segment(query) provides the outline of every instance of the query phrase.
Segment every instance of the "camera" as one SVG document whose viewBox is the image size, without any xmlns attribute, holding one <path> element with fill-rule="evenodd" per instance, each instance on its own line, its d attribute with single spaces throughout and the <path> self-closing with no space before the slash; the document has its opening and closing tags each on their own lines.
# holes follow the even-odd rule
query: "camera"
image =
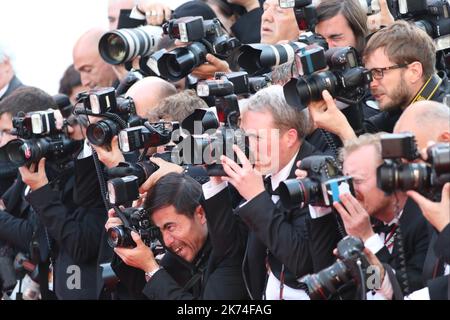
<svg viewBox="0 0 450 320">
<path fill-rule="evenodd" d="M 329 156 L 312 156 L 302 160 L 300 169 L 308 172 L 308 178 L 300 180 L 294 179 L 285 181 L 280 183 L 278 191 L 280 195 L 280 199 L 284 207 L 289 209 L 297 207 L 302 207 L 309 205 L 323 207 L 328 207 L 332 206 L 334 202 L 340 202 L 339 198 L 341 194 L 348 193 L 355 195 L 352 177 L 342 176 L 340 170 L 337 166 L 333 157 Z"/>
<path fill-rule="evenodd" d="M 284 87 L 284 92 L 287 103 L 294 107 L 302 109 L 306 108 L 310 102 L 322 100 L 322 92 L 327 89 L 333 97 L 342 102 L 349 104 L 355 104 L 361 102 L 368 90 L 368 86 L 372 80 L 372 76 L 370 71 L 360 66 L 359 57 L 355 49 L 351 47 L 344 47 L 342 48 L 332 48 L 326 51 L 325 56 L 327 63 L 326 63 L 331 70 L 311 74 L 289 81 Z M 313 69 L 317 70 L 318 66 Z"/>
<path fill-rule="evenodd" d="M 388 1 L 391 12 L 396 19 L 402 19 L 412 21 L 420 28 L 424 30 L 428 35 L 434 39 L 437 51 L 444 50 L 450 48 L 450 5 L 448 0 L 397 0 L 395 1 Z"/>
<path fill-rule="evenodd" d="M 298 72 L 300 76 L 310 75 L 323 69 L 327 68 L 327 64 L 325 56 L 325 51 L 322 47 L 316 46 L 312 46 L 305 48 L 301 49 L 296 55 L 295 60 L 295 64 Z"/>
<path fill-rule="evenodd" d="M 380 140 L 382 152 L 382 159 L 392 159 L 403 158 L 412 161 L 417 159 L 421 156 L 418 150 L 414 134 L 410 133 L 402 133 L 400 134 L 385 134 L 380 137 Z"/>
<path fill-rule="evenodd" d="M 182 130 L 187 132 L 191 134 L 203 134 L 209 130 L 213 130 L 219 128 L 220 124 L 218 119 L 213 111 L 209 110 L 201 109 L 196 109 L 191 115 L 184 119 L 181 125 Z M 174 134 L 173 138 L 176 140 L 176 136 Z"/>
<path fill-rule="evenodd" d="M 128 127 L 133 127 L 143 125 L 146 121 L 137 116 L 134 102 L 132 98 L 120 96 L 116 97 L 116 93 L 114 88 L 102 88 L 95 89 L 85 93 L 81 99 L 84 106 L 84 110 L 76 110 L 75 113 L 105 118 L 94 124 L 89 125 L 87 129 L 87 137 L 90 143 L 97 146 L 109 146 L 113 137 L 118 135 L 120 131 Z"/>
<path fill-rule="evenodd" d="M 99 42 L 99 51 L 101 56 L 108 64 L 117 65 L 132 61 L 139 56 L 146 57 L 154 53 L 162 37 L 163 31 L 161 27 L 153 26 L 141 26 L 133 29 L 122 29 L 109 32 L 103 35 Z"/>
<path fill-rule="evenodd" d="M 131 235 L 132 230 L 133 231 L 139 234 L 146 246 L 150 247 L 155 252 L 156 247 L 162 248 L 160 243 L 161 235 L 159 229 L 151 223 L 149 212 L 142 208 L 127 208 L 126 210 L 120 211 L 116 209 L 117 214 L 124 224 L 120 226 L 114 227 L 108 230 L 108 244 L 113 248 L 132 248 L 136 247 Z"/>
<path fill-rule="evenodd" d="M 122 115 L 135 114 L 136 112 L 134 101 L 131 97 L 116 96 L 116 90 L 111 87 L 105 88 L 94 89 L 86 93 L 86 97 L 83 101 L 84 106 L 86 110 L 90 111 L 94 115 L 103 115 L 107 113 L 112 113 Z"/>
<path fill-rule="evenodd" d="M 122 152 L 129 152 L 146 148 L 162 146 L 171 142 L 172 133 L 180 128 L 179 123 L 177 122 L 168 122 L 150 123 L 146 122 L 143 126 L 128 128 L 119 132 L 119 146 Z"/>
<path fill-rule="evenodd" d="M 202 97 L 218 96 L 222 97 L 233 94 L 238 95 L 248 95 L 253 94 L 266 87 L 269 85 L 271 80 L 268 75 L 257 77 L 249 77 L 247 72 L 240 71 L 242 72 L 222 73 L 216 73 L 214 80 L 200 81 L 197 85 L 197 96 Z"/>
<path fill-rule="evenodd" d="M 49 109 L 51 110 L 33 112 L 25 115 L 25 114 L 20 115 L 12 119 L 13 124 L 13 128 L 12 134 L 20 137 L 24 139 L 29 139 L 34 136 L 43 136 L 52 134 L 57 132 L 55 113 L 54 115 L 55 110 Z"/>
<path fill-rule="evenodd" d="M 0 149 L 0 160 L 11 162 L 18 166 L 23 166 L 38 162 L 44 157 L 48 160 L 59 165 L 63 165 L 77 152 L 81 149 L 82 141 L 75 141 L 70 139 L 62 130 L 57 129 L 56 120 L 53 110 L 41 112 L 33 112 L 13 118 L 13 129 L 12 134 L 17 136 L 18 139 L 13 140 Z"/>
<path fill-rule="evenodd" d="M 187 76 L 195 68 L 205 63 L 207 54 L 210 53 L 221 58 L 227 58 L 240 44 L 236 38 L 231 38 L 223 31 L 218 19 L 208 20 L 204 21 L 202 17 L 186 17 L 179 19 L 171 20 L 166 28 L 167 32 L 171 38 L 176 38 L 182 40 L 192 42 L 189 46 L 177 48 L 172 51 L 161 54 L 157 59 L 157 68 L 160 76 L 171 81 L 177 81 Z"/>
<path fill-rule="evenodd" d="M 427 149 L 427 163 L 402 163 L 401 159 L 415 160 L 420 156 L 416 148 L 414 138 L 410 133 L 396 135 L 383 135 L 381 138 L 383 159 L 387 159 L 381 166 L 377 168 L 377 186 L 386 193 L 391 194 L 398 190 L 403 191 L 413 190 L 429 196 L 434 199 L 439 195 L 442 187 L 446 182 L 450 182 L 450 145 L 443 143 L 432 146 Z M 398 148 L 400 151 L 392 152 L 393 148 Z"/>
<path fill-rule="evenodd" d="M 308 294 L 312 300 L 329 300 L 342 289 L 345 285 L 354 284 L 364 288 L 366 270 L 370 265 L 367 258 L 363 252 L 364 248 L 363 242 L 358 238 L 347 236 L 338 243 L 337 247 L 339 260 L 329 267 L 313 275 L 308 275 L 300 279 L 299 282 L 304 283 L 308 288 Z"/>
<path fill-rule="evenodd" d="M 186 165 L 207 165 L 207 172 L 209 176 L 226 176 L 221 165 L 216 165 L 216 163 L 220 163 L 220 157 L 223 155 L 228 157 L 237 161 L 236 157 L 233 150 L 233 145 L 237 145 L 249 158 L 249 145 L 248 138 L 242 130 L 223 127 L 221 127 L 214 134 L 192 135 L 186 138 L 178 145 L 173 149 L 172 154 L 173 162 Z"/>
<path fill-rule="evenodd" d="M 239 66 L 252 75 L 264 71 L 269 68 L 281 65 L 287 63 L 293 62 L 295 57 L 295 53 L 306 46 L 306 44 L 299 42 L 290 42 L 286 44 L 269 45 L 267 44 L 250 44 L 244 45 L 239 48 L 238 61 Z"/>
</svg>

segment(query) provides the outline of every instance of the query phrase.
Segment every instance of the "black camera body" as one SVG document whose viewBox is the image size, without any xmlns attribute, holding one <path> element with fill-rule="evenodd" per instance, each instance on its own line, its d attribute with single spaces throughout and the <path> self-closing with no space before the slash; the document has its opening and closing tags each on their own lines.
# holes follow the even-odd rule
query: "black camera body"
<svg viewBox="0 0 450 320">
<path fill-rule="evenodd" d="M 118 135 L 120 131 L 130 127 L 140 126 L 144 124 L 145 120 L 137 116 L 134 102 L 131 97 L 116 96 L 116 92 L 114 88 L 100 88 L 84 93 L 81 99 L 84 106 L 84 110 L 77 110 L 76 113 L 103 118 L 103 119 L 94 124 L 89 125 L 87 129 L 87 137 L 90 143 L 97 146 L 110 146 L 113 137 Z"/>
<path fill-rule="evenodd" d="M 328 207 L 332 206 L 334 202 L 340 202 L 339 196 L 344 193 L 350 193 L 354 196 L 353 178 L 341 175 L 341 171 L 337 166 L 333 157 L 329 156 L 312 156 L 302 160 L 300 169 L 308 172 L 308 178 L 300 180 L 294 179 L 285 181 L 280 184 L 278 190 L 283 206 L 289 209 L 297 207 L 302 207 L 309 205 L 323 207 Z"/>
<path fill-rule="evenodd" d="M 220 58 L 224 59 L 230 56 L 234 50 L 240 46 L 240 42 L 235 38 L 231 38 L 223 31 L 218 19 L 208 20 L 204 21 L 202 17 L 185 17 L 180 19 L 171 20 L 165 28 L 170 37 L 179 39 L 185 42 L 192 42 L 189 46 L 177 48 L 169 52 L 165 52 L 158 57 L 156 62 L 158 71 L 160 76 L 171 81 L 177 81 L 187 76 L 195 68 L 205 63 L 207 54 L 210 53 Z"/>
<path fill-rule="evenodd" d="M 377 168 L 377 186 L 387 194 L 391 194 L 397 191 L 404 191 L 413 190 L 423 194 L 433 199 L 437 199 L 445 182 L 450 182 L 450 144 L 446 143 L 433 145 L 427 149 L 427 163 L 403 163 L 400 159 L 407 159 L 410 161 L 420 158 L 413 134 L 408 133 L 403 134 L 391 135 L 385 135 L 381 137 L 382 151 L 382 158 L 386 159 L 382 165 Z"/>
<path fill-rule="evenodd" d="M 361 66 L 360 59 L 355 48 L 349 47 L 344 47 L 342 48 L 331 48 L 325 52 L 325 57 L 329 70 L 311 74 L 289 81 L 284 87 L 285 98 L 289 105 L 301 109 L 306 108 L 310 102 L 322 100 L 322 92 L 327 89 L 335 99 L 348 104 L 356 104 L 363 100 L 368 90 L 369 85 L 372 80 L 372 76 L 370 71 Z M 310 69 L 318 70 L 323 64 L 323 60 L 319 65 Z"/>
<path fill-rule="evenodd" d="M 309 297 L 313 300 L 327 300 L 332 298 L 345 284 L 353 283 L 358 286 L 365 281 L 365 277 L 366 271 L 370 264 L 363 252 L 364 248 L 363 242 L 358 238 L 347 236 L 338 243 L 337 248 L 339 260 L 329 267 L 314 275 L 308 275 L 300 279 L 299 282 L 304 283 L 308 288 Z"/>
<path fill-rule="evenodd" d="M 392 1 L 388 1 L 390 10 L 395 19 L 402 19 L 412 21 L 420 28 L 424 30 L 431 37 L 435 40 L 437 51 L 444 50 L 449 48 L 448 42 L 448 38 L 450 35 L 450 3 L 446 0 L 394 0 Z"/>
<path fill-rule="evenodd" d="M 152 224 L 149 213 L 144 208 L 126 208 L 118 214 L 124 225 L 114 227 L 108 230 L 108 244 L 113 248 L 132 248 L 136 247 L 131 235 L 133 231 L 139 234 L 145 245 L 151 248 L 155 252 L 156 247 L 161 247 L 160 241 L 161 237 L 159 229 Z"/>
<path fill-rule="evenodd" d="M 173 132 L 180 129 L 180 126 L 178 122 L 167 122 L 151 123 L 147 122 L 142 126 L 133 127 L 122 130 L 119 134 L 119 146 L 122 152 L 130 152 L 142 149 L 161 146 L 165 145 L 171 142 Z"/>
<path fill-rule="evenodd" d="M 53 110 L 39 112 L 33 112 L 28 114 L 13 118 L 13 130 L 12 134 L 19 138 L 11 141 L 0 150 L 0 159 L 6 161 L 11 162 L 18 166 L 23 166 L 38 162 L 44 157 L 49 161 L 57 165 L 64 166 L 72 157 L 75 153 L 79 151 L 82 145 L 82 141 L 75 141 L 70 139 L 62 129 L 57 129 L 56 120 Z"/>
</svg>

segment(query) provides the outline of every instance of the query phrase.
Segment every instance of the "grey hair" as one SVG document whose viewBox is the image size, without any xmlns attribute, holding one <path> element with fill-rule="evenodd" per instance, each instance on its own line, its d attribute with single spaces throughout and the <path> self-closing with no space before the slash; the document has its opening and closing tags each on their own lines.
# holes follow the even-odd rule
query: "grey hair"
<svg viewBox="0 0 450 320">
<path fill-rule="evenodd" d="M 13 57 L 11 53 L 8 48 L 4 45 L 0 44 L 0 63 L 4 63 L 7 60 L 9 60 L 12 66 L 13 63 Z"/>
<path fill-rule="evenodd" d="M 381 136 L 386 133 L 381 132 L 374 134 L 364 134 L 356 138 L 351 139 L 344 142 L 344 147 L 340 149 L 339 158 L 340 162 L 344 162 L 348 155 L 361 148 L 365 146 L 373 146 L 376 152 L 377 160 L 381 161 L 382 159 Z"/>
<path fill-rule="evenodd" d="M 300 111 L 294 107 L 288 105 L 284 96 L 283 87 L 279 85 L 273 85 L 258 92 L 243 103 L 241 112 L 243 115 L 247 112 L 260 112 L 258 113 L 268 112 L 272 115 L 275 127 L 284 130 L 295 129 L 297 132 L 299 140 L 302 140 L 308 133 L 310 126 L 308 114 L 309 113 Z"/>
</svg>

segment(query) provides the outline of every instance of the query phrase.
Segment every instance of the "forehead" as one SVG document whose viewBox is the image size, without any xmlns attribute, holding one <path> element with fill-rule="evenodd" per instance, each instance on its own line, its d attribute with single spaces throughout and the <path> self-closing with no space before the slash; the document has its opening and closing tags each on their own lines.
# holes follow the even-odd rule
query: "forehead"
<svg viewBox="0 0 450 320">
<path fill-rule="evenodd" d="M 375 50 L 370 54 L 364 57 L 365 63 L 366 68 L 381 68 L 389 66 L 393 64 L 392 62 L 386 54 L 384 49 L 386 48 L 382 47 Z"/>
<path fill-rule="evenodd" d="M 96 47 L 93 47 L 87 42 L 84 43 L 74 50 L 74 64 L 75 68 L 79 70 L 80 68 L 88 66 L 92 66 L 98 63 L 101 58 L 98 52 Z"/>
<path fill-rule="evenodd" d="M 273 127 L 273 118 L 272 114 L 268 111 L 258 112 L 252 111 L 248 111 L 244 113 L 243 112 L 242 118 L 241 125 L 244 130 L 255 129 L 272 129 Z"/>
<path fill-rule="evenodd" d="M 162 228 L 167 224 L 171 223 L 182 224 L 188 223 L 191 221 L 185 215 L 179 214 L 176 210 L 174 206 L 168 206 L 155 211 L 152 215 L 152 219 L 155 224 L 156 225 L 160 228 Z"/>
<path fill-rule="evenodd" d="M 379 166 L 379 157 L 376 153 L 376 148 L 372 145 L 367 145 L 361 147 L 350 153 L 346 157 L 343 166 L 346 174 L 355 174 L 366 175 L 372 173 L 375 168 Z"/>
<path fill-rule="evenodd" d="M 346 19 L 343 15 L 339 13 L 339 14 L 329 19 L 322 21 L 321 22 L 317 24 L 317 31 L 324 36 L 331 34 L 337 34 L 342 32 L 346 29 L 350 29 L 349 25 Z M 327 34 L 322 34 L 325 33 Z"/>
</svg>

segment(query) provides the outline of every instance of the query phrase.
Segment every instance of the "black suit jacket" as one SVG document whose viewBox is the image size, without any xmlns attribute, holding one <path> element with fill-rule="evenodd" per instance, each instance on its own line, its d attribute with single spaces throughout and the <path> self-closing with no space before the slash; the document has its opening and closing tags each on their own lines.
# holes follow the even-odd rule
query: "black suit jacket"
<svg viewBox="0 0 450 320">
<path fill-rule="evenodd" d="M 428 281 L 427 284 L 429 291 L 431 301 L 432 300 L 450 300 L 450 275 L 446 275 L 448 276 L 442 276 Z"/>
<path fill-rule="evenodd" d="M 425 219 L 420 209 L 413 200 L 408 199 L 406 203 L 401 217 L 399 223 L 403 241 L 403 247 L 408 281 L 410 292 L 418 290 L 424 287 L 424 283 L 422 277 L 422 271 L 429 243 L 428 223 Z M 401 268 L 401 258 L 399 252 L 399 248 L 397 240 L 395 240 L 392 255 L 385 245 L 376 255 L 381 262 L 390 264 L 396 271 L 396 275 L 400 285 L 404 290 L 404 285 L 402 281 L 405 272 Z"/>
<path fill-rule="evenodd" d="M 326 250 L 311 255 L 308 228 L 309 213 L 307 209 L 286 210 L 280 203 L 274 204 L 268 192 L 263 192 L 240 208 L 235 211 L 245 225 L 246 229 L 238 222 L 234 222 L 240 235 L 236 237 L 236 241 L 241 241 L 247 237 L 246 254 L 243 267 L 244 274 L 250 293 L 254 299 L 262 299 L 267 275 L 266 260 L 270 251 L 269 260 L 271 269 L 275 276 L 279 277 L 282 263 L 286 266 L 286 285 L 296 286 L 296 279 L 306 274 L 316 272 L 327 266 L 332 256 L 332 246 Z M 224 204 L 231 204 L 231 197 L 225 198 L 226 193 L 222 192 L 206 202 L 220 204 L 215 208 L 228 212 L 231 216 L 232 212 L 231 205 L 227 206 Z M 304 141 L 296 158 L 297 161 L 317 153 L 316 148 Z M 289 178 L 295 178 L 295 165 L 291 170 Z M 330 234 L 323 234 L 324 239 Z"/>
<path fill-rule="evenodd" d="M 443 276 L 445 268 L 445 262 L 449 263 L 447 254 L 448 256 L 449 236 L 449 232 L 450 228 L 448 225 L 440 234 L 430 225 L 428 230 L 430 235 L 430 241 L 428 249 L 425 260 L 423 266 L 423 280 L 426 282 L 441 276 Z"/>
<path fill-rule="evenodd" d="M 0 96 L 0 101 L 7 97 L 17 89 L 24 86 L 20 80 L 15 76 L 14 76 L 10 82 L 7 90 L 3 96 L 1 98 Z"/>
</svg>

